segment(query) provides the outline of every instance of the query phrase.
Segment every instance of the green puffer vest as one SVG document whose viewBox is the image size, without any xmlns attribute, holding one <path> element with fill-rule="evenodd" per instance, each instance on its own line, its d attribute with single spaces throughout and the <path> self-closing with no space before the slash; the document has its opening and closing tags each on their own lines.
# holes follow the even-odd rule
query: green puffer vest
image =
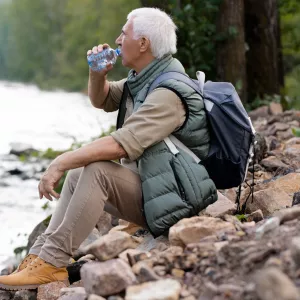
<svg viewBox="0 0 300 300">
<path fill-rule="evenodd" d="M 202 210 L 217 200 L 217 191 L 205 168 L 201 164 L 197 164 L 189 155 L 182 151 L 175 155 L 171 152 L 164 141 L 163 141 L 145 150 L 143 154 L 138 160 L 138 168 L 142 183 L 144 206 L 144 213 L 150 231 L 155 237 L 167 233 L 168 229 L 182 219 L 196 215 Z M 187 112 L 187 116 L 186 120 L 179 130 L 172 134 L 176 137 L 197 155 L 201 160 L 205 158 L 208 153 L 209 147 L 209 135 L 204 107 L 203 99 L 191 88 L 185 84 L 174 80 L 169 80 L 160 85 L 175 92 L 182 100 L 185 106 Z M 170 55 L 166 55 L 162 59 L 153 61 L 135 77 L 131 69 L 126 83 L 129 89 L 134 105 L 134 113 L 142 105 L 145 100 L 148 89 L 151 84 L 160 73 L 170 71 L 184 72 L 184 68 L 179 61 Z M 119 115 L 123 112 L 120 104 Z"/>
</svg>

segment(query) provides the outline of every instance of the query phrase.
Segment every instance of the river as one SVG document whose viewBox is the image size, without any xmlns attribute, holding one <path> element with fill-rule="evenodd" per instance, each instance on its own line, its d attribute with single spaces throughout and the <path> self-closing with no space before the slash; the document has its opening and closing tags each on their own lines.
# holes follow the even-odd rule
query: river
<svg viewBox="0 0 300 300">
<path fill-rule="evenodd" d="M 0 270 L 7 258 L 13 256 L 13 248 L 26 245 L 28 236 L 34 227 L 38 223 L 51 213 L 55 207 L 55 203 L 51 203 L 46 211 L 41 208 L 48 201 L 39 199 L 37 190 L 38 180 L 34 179 L 23 180 L 17 175 L 7 176 L 7 170 L 13 169 L 24 163 L 17 160 L 14 156 L 8 155 L 11 148 L 11 143 L 26 143 L 39 150 L 44 150 L 50 147 L 56 149 L 67 149 L 73 141 L 88 141 L 92 138 L 100 135 L 104 130 L 108 130 L 115 122 L 117 113 L 106 113 L 92 106 L 87 96 L 79 93 L 70 93 L 62 91 L 41 91 L 36 86 L 0 81 Z"/>
</svg>

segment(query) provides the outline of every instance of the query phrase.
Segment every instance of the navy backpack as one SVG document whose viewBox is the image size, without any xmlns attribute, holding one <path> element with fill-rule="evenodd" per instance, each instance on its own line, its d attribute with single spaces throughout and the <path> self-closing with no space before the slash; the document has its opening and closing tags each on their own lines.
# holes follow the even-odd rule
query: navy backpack
<svg viewBox="0 0 300 300">
<path fill-rule="evenodd" d="M 164 87 L 163 82 L 170 79 L 174 79 L 183 82 L 192 88 L 203 97 L 204 103 L 210 131 L 211 140 L 209 152 L 207 158 L 201 162 L 206 168 L 217 189 L 226 189 L 240 186 L 244 181 L 246 177 L 249 164 L 252 160 L 254 148 L 255 131 L 253 127 L 250 119 L 234 87 L 231 83 L 221 82 L 213 82 L 209 81 L 204 83 L 205 77 L 205 73 L 197 71 L 197 80 L 192 79 L 185 74 L 177 72 L 166 72 L 159 75 L 150 86 L 148 90 L 148 94 L 158 87 Z M 186 101 L 182 97 L 181 101 Z"/>
</svg>

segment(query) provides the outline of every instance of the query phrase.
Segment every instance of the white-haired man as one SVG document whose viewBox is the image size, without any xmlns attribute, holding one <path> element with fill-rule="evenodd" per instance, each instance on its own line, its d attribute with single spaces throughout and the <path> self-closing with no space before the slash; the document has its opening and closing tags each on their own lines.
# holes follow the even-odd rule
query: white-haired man
<svg viewBox="0 0 300 300">
<path fill-rule="evenodd" d="M 20 266 L 13 274 L 0 277 L 0 288 L 11 290 L 35 288 L 42 284 L 54 281 L 66 281 L 68 277 L 66 267 L 73 253 L 85 239 L 96 225 L 105 209 L 112 214 L 146 228 L 155 236 L 167 233 L 169 228 L 182 218 L 195 215 L 202 209 L 217 199 L 215 187 L 204 167 L 196 163 L 183 153 L 173 154 L 164 140 L 172 133 L 201 159 L 207 155 L 209 146 L 209 137 L 202 98 L 189 87 L 175 80 L 169 80 L 147 96 L 147 91 L 150 85 L 159 74 L 169 71 L 184 72 L 184 68 L 178 60 L 172 57 L 176 50 L 176 26 L 167 14 L 155 8 L 140 8 L 131 12 L 116 42 L 122 49 L 122 64 L 131 69 L 127 79 L 110 83 L 107 79 L 107 73 L 114 67 L 108 64 L 106 69 L 100 72 L 89 71 L 89 96 L 93 106 L 108 112 L 119 110 L 117 130 L 107 137 L 101 138 L 76 150 L 62 154 L 52 162 L 39 183 L 40 198 L 45 197 L 50 200 L 54 197 L 60 199 L 47 230 L 37 240 Z M 70 169 L 60 196 L 54 190 L 63 173 Z M 97 46 L 88 51 L 87 55 L 101 51 L 109 45 L 105 44 Z M 111 161 L 121 159 L 121 165 Z"/>
</svg>

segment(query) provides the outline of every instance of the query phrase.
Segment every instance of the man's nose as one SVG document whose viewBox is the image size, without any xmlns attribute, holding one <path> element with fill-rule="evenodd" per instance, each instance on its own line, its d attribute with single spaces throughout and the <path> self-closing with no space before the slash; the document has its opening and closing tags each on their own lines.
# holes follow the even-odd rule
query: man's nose
<svg viewBox="0 0 300 300">
<path fill-rule="evenodd" d="M 120 44 L 120 35 L 115 41 L 116 44 Z"/>
</svg>

